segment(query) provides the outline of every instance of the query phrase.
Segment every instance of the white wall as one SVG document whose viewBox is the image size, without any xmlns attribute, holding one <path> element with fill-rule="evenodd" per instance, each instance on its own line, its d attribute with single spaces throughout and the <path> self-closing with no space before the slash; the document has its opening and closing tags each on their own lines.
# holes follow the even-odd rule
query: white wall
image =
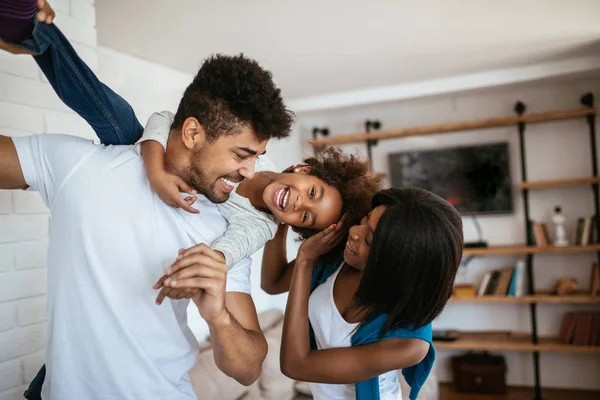
<svg viewBox="0 0 600 400">
<path fill-rule="evenodd" d="M 519 99 L 526 104 L 530 113 L 582 107 L 579 102 L 580 95 L 590 90 L 600 96 L 600 84 L 596 78 L 548 83 L 539 83 L 486 91 L 360 107 L 299 115 L 298 122 L 305 144 L 313 126 L 328 126 L 333 135 L 362 132 L 364 119 L 381 119 L 383 130 L 508 115 L 512 115 L 515 102 Z M 581 120 L 531 125 L 527 127 L 526 140 L 529 180 L 590 176 L 592 172 L 588 130 L 585 121 Z M 511 175 L 514 183 L 521 181 L 517 129 L 512 127 L 481 131 L 380 141 L 373 149 L 374 170 L 389 174 L 387 153 L 411 149 L 425 149 L 503 141 L 509 142 Z M 444 329 L 529 331 L 529 306 L 520 305 L 450 304 L 434 324 L 435 328 Z M 587 355 L 567 355 L 543 353 L 541 357 L 541 384 L 548 387 L 571 387 L 600 389 L 600 357 Z M 593 214 L 593 193 L 587 186 L 533 192 L 531 196 L 531 218 L 550 222 L 550 215 L 555 205 L 561 205 L 572 230 L 575 218 Z M 534 258 L 536 290 L 549 289 L 557 277 L 572 276 L 578 279 L 582 289 L 588 290 L 594 254 L 575 254 L 571 255 L 541 255 Z M 486 240 L 492 245 L 524 242 L 523 202 L 519 192 L 514 191 L 514 213 L 510 215 L 478 217 Z M 472 282 L 478 285 L 486 271 L 513 264 L 517 258 L 512 256 L 476 258 L 466 267 L 461 267 L 457 280 L 461 282 Z M 597 306 L 542 305 L 538 306 L 539 334 L 557 336 L 563 313 L 572 310 L 598 309 Z M 528 353 L 505 353 L 508 364 L 508 383 L 514 385 L 532 385 L 532 356 Z M 456 353 L 438 351 L 438 366 L 442 379 L 450 380 L 449 357 Z M 477 240 L 477 235 L 471 218 L 464 217 L 465 241 Z M 342 146 L 348 151 L 366 154 L 364 144 Z"/>
</svg>

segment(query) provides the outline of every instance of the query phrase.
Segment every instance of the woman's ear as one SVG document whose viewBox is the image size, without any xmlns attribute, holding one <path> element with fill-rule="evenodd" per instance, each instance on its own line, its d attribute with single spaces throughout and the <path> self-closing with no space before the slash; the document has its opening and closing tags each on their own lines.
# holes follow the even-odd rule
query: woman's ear
<svg viewBox="0 0 600 400">
<path fill-rule="evenodd" d="M 294 173 L 298 173 L 309 174 L 312 170 L 312 166 L 308 165 L 301 165 L 293 167 L 293 171 Z"/>
</svg>

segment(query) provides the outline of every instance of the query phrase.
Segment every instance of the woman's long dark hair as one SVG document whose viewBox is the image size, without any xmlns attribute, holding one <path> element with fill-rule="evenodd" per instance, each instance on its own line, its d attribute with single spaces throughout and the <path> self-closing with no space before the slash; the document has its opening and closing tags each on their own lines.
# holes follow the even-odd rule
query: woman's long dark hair
<svg viewBox="0 0 600 400">
<path fill-rule="evenodd" d="M 388 206 L 379 221 L 375 231 L 366 267 L 354 299 L 354 306 L 368 311 L 364 322 L 368 322 L 383 313 L 388 314 L 389 318 L 381 335 L 394 328 L 417 328 L 427 325 L 440 314 L 451 295 L 454 279 L 462 257 L 463 243 L 462 220 L 455 208 L 439 197 L 425 190 L 413 188 L 405 189 L 389 189 L 378 192 L 372 199 L 372 209 L 382 205 Z"/>
</svg>

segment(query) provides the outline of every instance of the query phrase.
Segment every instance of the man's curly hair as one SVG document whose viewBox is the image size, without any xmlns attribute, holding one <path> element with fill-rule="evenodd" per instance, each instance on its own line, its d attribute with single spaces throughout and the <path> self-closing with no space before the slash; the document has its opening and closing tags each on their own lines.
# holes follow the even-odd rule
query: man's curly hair
<svg viewBox="0 0 600 400">
<path fill-rule="evenodd" d="M 204 62 L 192 82 L 186 89 L 176 112 L 172 128 L 181 128 L 186 118 L 194 117 L 200 122 L 210 142 L 222 135 L 236 134 L 244 127 L 249 125 L 260 140 L 267 140 L 273 138 L 284 138 L 289 136 L 294 116 L 293 112 L 287 109 L 282 98 L 280 89 L 276 87 L 270 72 L 264 69 L 254 60 L 247 58 L 242 54 L 236 56 L 216 55 L 212 56 Z"/>
<path fill-rule="evenodd" d="M 362 218 L 368 214 L 371 209 L 371 201 L 375 193 L 381 190 L 381 178 L 372 172 L 367 161 L 363 161 L 353 155 L 344 155 L 341 150 L 330 147 L 318 153 L 316 157 L 309 157 L 304 159 L 304 164 L 311 167 L 310 175 L 317 177 L 338 190 L 343 202 L 342 214 L 346 214 L 345 225 L 348 228 L 359 223 Z M 296 227 L 292 229 L 305 239 L 318 232 L 314 229 Z"/>
</svg>

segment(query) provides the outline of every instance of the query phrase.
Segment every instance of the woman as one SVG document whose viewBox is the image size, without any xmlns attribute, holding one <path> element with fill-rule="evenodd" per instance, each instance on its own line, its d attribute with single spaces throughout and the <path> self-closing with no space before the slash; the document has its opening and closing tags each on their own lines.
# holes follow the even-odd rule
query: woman
<svg viewBox="0 0 600 400">
<path fill-rule="evenodd" d="M 333 226 L 303 242 L 294 261 L 287 264 L 285 257 L 285 228 L 281 228 L 276 238 L 266 246 L 263 264 L 262 285 L 270 294 L 290 291 L 285 315 L 281 354 L 281 370 L 292 379 L 313 382 L 311 388 L 315 399 L 401 399 L 396 370 L 401 369 L 411 388 L 410 399 L 415 399 L 430 371 L 436 356 L 431 337 L 431 322 L 442 310 L 451 294 L 454 278 L 462 256 L 463 240 L 461 217 L 451 205 L 432 193 L 419 189 L 389 189 L 377 193 L 373 199 L 371 212 L 349 231 L 343 253 L 331 251 L 344 236 L 339 226 Z"/>
</svg>

